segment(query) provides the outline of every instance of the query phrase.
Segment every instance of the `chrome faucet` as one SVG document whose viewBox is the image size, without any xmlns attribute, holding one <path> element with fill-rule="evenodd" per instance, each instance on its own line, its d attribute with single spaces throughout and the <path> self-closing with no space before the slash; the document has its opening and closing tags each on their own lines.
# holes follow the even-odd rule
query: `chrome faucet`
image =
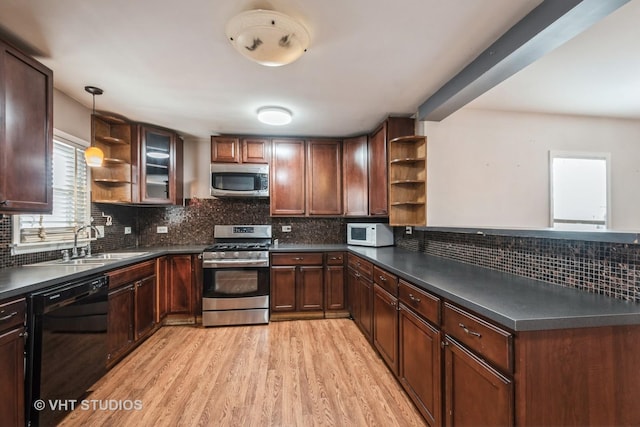
<svg viewBox="0 0 640 427">
<path fill-rule="evenodd" d="M 93 229 L 96 233 L 96 237 L 100 237 L 100 233 L 98 229 L 93 225 L 84 225 L 78 228 L 74 233 L 74 242 L 72 250 L 72 258 L 78 258 L 78 249 L 77 244 L 78 234 L 83 230 L 88 228 Z M 84 254 L 84 247 L 82 251 L 83 253 L 81 256 L 91 256 L 91 242 L 89 241 L 87 248 L 87 252 Z"/>
</svg>

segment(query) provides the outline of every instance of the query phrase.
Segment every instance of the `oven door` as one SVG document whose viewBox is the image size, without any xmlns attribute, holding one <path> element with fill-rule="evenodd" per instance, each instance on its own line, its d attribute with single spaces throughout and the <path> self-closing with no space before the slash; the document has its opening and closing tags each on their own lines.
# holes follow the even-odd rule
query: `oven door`
<svg viewBox="0 0 640 427">
<path fill-rule="evenodd" d="M 203 268 L 203 298 L 235 298 L 265 296 L 269 295 L 269 267 L 231 267 L 229 268 Z"/>
</svg>

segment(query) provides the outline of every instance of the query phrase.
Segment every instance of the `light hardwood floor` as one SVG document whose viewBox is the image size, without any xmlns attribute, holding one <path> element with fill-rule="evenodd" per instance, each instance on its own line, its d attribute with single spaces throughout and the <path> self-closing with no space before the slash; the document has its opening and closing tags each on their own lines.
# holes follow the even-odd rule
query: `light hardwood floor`
<svg viewBox="0 0 640 427">
<path fill-rule="evenodd" d="M 77 409 L 66 417 L 61 425 L 70 426 L 104 425 L 117 426 L 384 426 L 426 426 L 423 420 L 400 386 L 351 320 L 347 319 L 324 319 L 277 322 L 268 325 L 209 328 L 181 326 L 164 326 L 99 381 L 88 399 L 100 401 L 105 406 L 112 400 L 118 402 L 140 400 L 142 410 L 91 410 Z"/>
</svg>

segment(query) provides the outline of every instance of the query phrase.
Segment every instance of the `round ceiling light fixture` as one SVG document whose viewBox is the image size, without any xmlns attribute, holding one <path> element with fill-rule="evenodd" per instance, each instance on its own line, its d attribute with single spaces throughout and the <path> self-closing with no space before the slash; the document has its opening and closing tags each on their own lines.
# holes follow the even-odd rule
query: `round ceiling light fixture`
<svg viewBox="0 0 640 427">
<path fill-rule="evenodd" d="M 295 61 L 308 49 L 310 38 L 308 31 L 304 26 L 287 15 L 275 11 L 258 9 L 243 12 L 233 18 L 227 23 L 225 31 L 228 39 L 236 50 L 249 59 L 266 66 L 281 66 Z"/>
<path fill-rule="evenodd" d="M 276 126 L 285 125 L 291 123 L 292 119 L 292 113 L 288 110 L 284 108 L 280 107 L 263 107 L 258 109 L 257 113 L 258 115 L 258 120 L 263 123 Z"/>
</svg>

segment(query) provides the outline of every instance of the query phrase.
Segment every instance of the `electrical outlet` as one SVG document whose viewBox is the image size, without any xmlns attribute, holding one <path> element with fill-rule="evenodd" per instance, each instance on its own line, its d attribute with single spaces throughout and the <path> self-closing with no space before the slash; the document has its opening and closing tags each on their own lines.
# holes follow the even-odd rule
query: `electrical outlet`
<svg viewBox="0 0 640 427">
<path fill-rule="evenodd" d="M 130 227 L 124 227 L 124 234 L 127 235 L 132 233 L 132 228 Z"/>
<path fill-rule="evenodd" d="M 406 226 L 405 229 L 405 234 L 410 235 L 412 234 L 413 228 L 412 226 Z"/>
<path fill-rule="evenodd" d="M 98 230 L 98 234 L 97 238 L 101 238 L 105 237 L 105 227 L 102 225 L 98 225 L 100 226 L 96 226 L 97 230 Z"/>
<path fill-rule="evenodd" d="M 168 233 L 168 227 L 166 226 L 157 226 L 157 234 L 164 234 Z"/>
<path fill-rule="evenodd" d="M 291 225 L 283 225 L 282 228 L 282 232 L 291 232 Z"/>
</svg>

